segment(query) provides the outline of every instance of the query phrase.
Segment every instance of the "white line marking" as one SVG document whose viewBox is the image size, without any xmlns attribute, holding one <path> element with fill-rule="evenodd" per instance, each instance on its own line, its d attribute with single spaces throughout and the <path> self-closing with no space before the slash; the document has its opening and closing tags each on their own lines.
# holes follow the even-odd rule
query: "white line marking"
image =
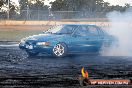
<svg viewBox="0 0 132 88">
<path fill-rule="evenodd" d="M 15 47 L 19 45 L 20 44 L 12 44 L 8 45 L 0 44 L 0 47 Z"/>
</svg>

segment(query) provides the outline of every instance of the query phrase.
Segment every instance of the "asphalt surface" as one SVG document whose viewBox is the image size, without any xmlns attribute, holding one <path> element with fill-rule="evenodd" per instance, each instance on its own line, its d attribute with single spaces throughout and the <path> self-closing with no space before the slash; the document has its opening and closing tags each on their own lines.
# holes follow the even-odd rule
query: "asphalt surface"
<svg viewBox="0 0 132 88">
<path fill-rule="evenodd" d="M 31 87 L 38 88 L 43 86 L 48 87 L 75 87 L 75 88 L 79 87 L 79 78 L 81 75 L 80 69 L 83 67 L 87 70 L 89 74 L 89 78 L 94 79 L 117 79 L 115 78 L 122 79 L 132 79 L 132 57 L 122 56 L 106 56 L 86 55 L 79 55 L 69 56 L 62 58 L 55 58 L 47 56 L 41 55 L 34 57 L 28 57 L 28 55 L 23 51 L 18 48 L 18 43 L 16 42 L 0 42 L 0 85 L 5 86 L 8 88 L 8 86 L 12 86 L 13 83 L 17 86 L 22 87 Z"/>
</svg>

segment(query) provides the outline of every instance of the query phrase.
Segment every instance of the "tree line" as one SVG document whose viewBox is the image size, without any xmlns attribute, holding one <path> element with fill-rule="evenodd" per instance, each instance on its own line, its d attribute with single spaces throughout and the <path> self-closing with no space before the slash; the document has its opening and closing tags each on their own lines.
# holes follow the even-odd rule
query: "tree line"
<svg viewBox="0 0 132 88">
<path fill-rule="evenodd" d="M 130 6 L 131 5 L 126 3 L 125 6 L 121 6 L 117 5 L 116 6 L 112 5 L 109 4 L 111 3 L 105 2 L 102 0 L 57 0 L 53 2 L 51 2 L 52 6 L 51 5 L 51 10 L 56 11 L 85 11 L 98 12 L 96 11 L 101 12 L 101 11 L 105 12 L 109 12 L 114 10 L 121 11 L 126 11 L 124 10 L 130 7 Z"/>
<path fill-rule="evenodd" d="M 9 5 L 10 11 L 10 15 L 19 14 L 17 15 L 22 14 L 23 14 L 22 11 L 25 10 L 34 10 L 49 11 L 49 10 L 52 11 L 79 11 L 86 12 L 84 11 L 91 12 L 101 12 L 105 13 L 116 10 L 116 11 L 120 11 L 122 12 L 126 10 L 126 9 L 130 7 L 130 4 L 125 4 L 125 6 L 121 6 L 117 5 L 116 6 L 112 5 L 109 4 L 111 3 L 105 2 L 102 0 L 57 0 L 53 2 L 49 3 L 51 4 L 51 7 L 46 5 L 45 4 L 45 0 L 19 0 L 19 6 L 15 5 L 14 3 L 9 0 L 10 2 L 10 7 Z M 7 12 L 7 10 L 2 10 L 2 9 L 4 6 L 7 7 L 7 4 L 8 0 L 1 0 L 0 3 L 0 14 L 6 14 Z"/>
</svg>

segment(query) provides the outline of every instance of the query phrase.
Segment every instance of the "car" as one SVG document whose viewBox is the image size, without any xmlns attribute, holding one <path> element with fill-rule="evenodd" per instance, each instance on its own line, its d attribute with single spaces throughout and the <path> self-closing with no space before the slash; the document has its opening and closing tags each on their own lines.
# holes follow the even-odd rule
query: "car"
<svg viewBox="0 0 132 88">
<path fill-rule="evenodd" d="M 105 31 L 99 27 L 95 25 L 85 24 L 64 24 L 62 25 L 58 25 L 40 34 L 27 37 L 22 39 L 20 43 L 19 44 L 19 48 L 26 51 L 27 52 L 29 56 L 35 56 L 39 54 L 40 53 L 54 56 L 55 57 L 63 57 L 70 54 L 90 54 L 99 53 L 99 50 L 100 52 L 102 46 L 108 46 L 112 45 L 115 40 L 115 37 L 111 35 L 110 35 Z"/>
</svg>

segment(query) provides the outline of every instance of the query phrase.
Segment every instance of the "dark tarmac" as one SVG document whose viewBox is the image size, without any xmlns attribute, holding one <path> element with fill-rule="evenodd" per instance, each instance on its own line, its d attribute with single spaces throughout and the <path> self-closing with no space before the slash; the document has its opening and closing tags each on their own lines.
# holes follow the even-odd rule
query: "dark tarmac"
<svg viewBox="0 0 132 88">
<path fill-rule="evenodd" d="M 21 87 L 43 88 L 44 87 L 67 87 L 71 88 L 72 87 L 76 88 L 80 86 L 79 83 L 79 78 L 81 75 L 80 69 L 83 67 L 88 71 L 90 79 L 132 79 L 132 57 L 122 56 L 103 56 L 89 55 L 85 55 L 69 56 L 62 58 L 55 58 L 47 56 L 40 55 L 35 57 L 28 57 L 26 53 L 18 48 L 18 43 L 14 42 L 0 42 L 0 88 L 4 86 L 8 88 L 12 86 L 14 88 L 14 86 Z M 101 87 L 90 87 L 90 86 L 87 88 L 103 88 Z M 110 88 L 108 87 L 103 87 L 106 88 Z M 123 87 L 118 87 L 121 88 L 125 88 Z M 132 88 L 132 87 L 128 87 L 131 88 Z"/>
</svg>

